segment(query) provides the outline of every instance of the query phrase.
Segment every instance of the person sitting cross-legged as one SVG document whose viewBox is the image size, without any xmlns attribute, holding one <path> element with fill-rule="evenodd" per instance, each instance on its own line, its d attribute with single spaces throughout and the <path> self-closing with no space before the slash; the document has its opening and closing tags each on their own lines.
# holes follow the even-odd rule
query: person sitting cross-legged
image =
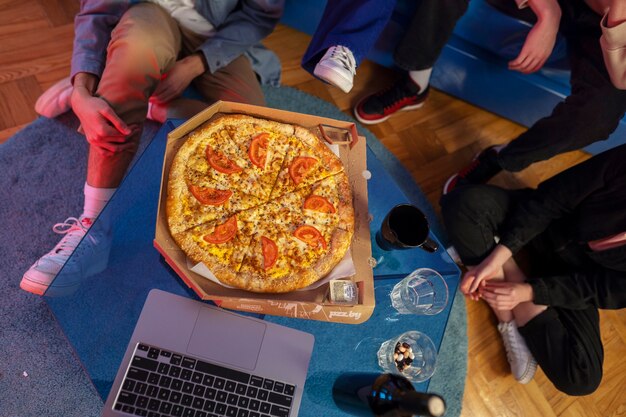
<svg viewBox="0 0 626 417">
<path fill-rule="evenodd" d="M 466 185 L 455 189 L 441 198 L 442 216 L 452 243 L 468 270 L 461 279 L 460 290 L 473 300 L 484 299 L 494 311 L 513 374 L 519 382 L 526 383 L 530 381 L 538 364 L 556 388 L 570 395 L 586 395 L 595 391 L 602 379 L 603 353 L 598 309 L 620 309 L 626 307 L 626 163 L 626 144 L 597 155 L 545 181 L 535 189 L 508 190 L 490 185 Z"/>
</svg>

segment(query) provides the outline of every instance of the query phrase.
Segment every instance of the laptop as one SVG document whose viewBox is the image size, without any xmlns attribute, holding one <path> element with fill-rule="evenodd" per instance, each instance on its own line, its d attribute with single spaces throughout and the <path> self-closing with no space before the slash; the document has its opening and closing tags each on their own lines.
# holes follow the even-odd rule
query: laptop
<svg viewBox="0 0 626 417">
<path fill-rule="evenodd" d="M 234 313 L 190 299 L 153 288 L 148 295 L 102 413 L 101 417 L 143 416 L 154 417 L 176 416 L 189 417 L 296 417 L 298 413 L 314 342 L 313 335 L 283 326 Z"/>
</svg>

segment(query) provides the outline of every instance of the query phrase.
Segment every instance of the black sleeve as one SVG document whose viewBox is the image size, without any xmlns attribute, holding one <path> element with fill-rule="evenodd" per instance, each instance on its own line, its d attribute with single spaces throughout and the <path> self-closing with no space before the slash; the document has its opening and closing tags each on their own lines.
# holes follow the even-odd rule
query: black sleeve
<svg viewBox="0 0 626 417">
<path fill-rule="evenodd" d="M 608 186 L 617 177 L 624 177 L 626 173 L 626 145 L 622 145 L 597 155 L 581 163 L 570 168 L 540 184 L 538 188 L 530 193 L 527 199 L 520 201 L 512 214 L 507 220 L 501 232 L 501 243 L 515 253 L 549 226 L 551 222 L 573 211 L 588 196 Z"/>
<path fill-rule="evenodd" d="M 602 309 L 618 309 L 626 307 L 626 272 L 618 271 L 600 267 L 576 272 L 570 275 L 544 277 L 529 279 L 528 282 L 533 288 L 535 304 L 546 305 L 571 309 L 585 309 L 591 306 Z"/>
</svg>

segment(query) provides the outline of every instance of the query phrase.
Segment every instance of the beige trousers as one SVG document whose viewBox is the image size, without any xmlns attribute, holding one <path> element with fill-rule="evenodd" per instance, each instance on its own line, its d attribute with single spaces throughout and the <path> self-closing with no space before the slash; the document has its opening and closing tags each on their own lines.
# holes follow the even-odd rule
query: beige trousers
<svg viewBox="0 0 626 417">
<path fill-rule="evenodd" d="M 162 75 L 168 71 L 180 57 L 191 54 L 205 40 L 195 34 L 182 32 L 175 20 L 159 6 L 151 3 L 139 3 L 128 10 L 114 29 L 107 50 L 106 64 L 96 94 L 105 100 L 128 125 L 138 127 L 137 132 L 121 141 L 112 142 L 113 152 L 94 145 L 90 146 L 88 163 L 87 184 L 99 188 L 114 188 L 118 186 L 137 150 L 142 127 L 146 117 L 149 98 L 157 87 Z M 247 57 L 241 56 L 214 74 L 207 71 L 192 82 L 207 102 L 179 99 L 168 103 L 170 117 L 188 118 L 218 99 L 260 105 L 265 105 L 264 97 L 258 81 Z"/>
</svg>

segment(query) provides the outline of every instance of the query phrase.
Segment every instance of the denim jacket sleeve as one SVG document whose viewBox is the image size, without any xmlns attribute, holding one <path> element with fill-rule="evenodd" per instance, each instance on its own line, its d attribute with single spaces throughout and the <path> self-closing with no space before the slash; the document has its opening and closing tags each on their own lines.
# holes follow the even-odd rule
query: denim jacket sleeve
<svg viewBox="0 0 626 417">
<path fill-rule="evenodd" d="M 213 22 L 217 29 L 215 35 L 206 40 L 199 49 L 203 54 L 208 65 L 210 72 L 213 73 L 227 65 L 241 55 L 247 54 L 256 70 L 261 65 L 266 63 L 266 59 L 271 59 L 271 51 L 264 50 L 259 42 L 272 32 L 282 15 L 284 7 L 284 0 L 241 0 L 235 9 L 225 17 L 224 22 Z M 279 67 L 274 73 L 272 79 L 263 81 L 274 84 L 278 83 L 280 68 L 277 59 L 273 59 L 272 64 Z M 261 76 L 268 71 L 257 71 Z"/>
<path fill-rule="evenodd" d="M 74 24 L 75 30 L 75 35 L 71 66 L 71 79 L 79 72 L 86 72 L 101 77 L 105 64 L 107 47 L 111 37 L 111 32 L 130 5 L 130 1 L 112 0 L 81 0 L 80 11 L 76 16 Z"/>
</svg>

